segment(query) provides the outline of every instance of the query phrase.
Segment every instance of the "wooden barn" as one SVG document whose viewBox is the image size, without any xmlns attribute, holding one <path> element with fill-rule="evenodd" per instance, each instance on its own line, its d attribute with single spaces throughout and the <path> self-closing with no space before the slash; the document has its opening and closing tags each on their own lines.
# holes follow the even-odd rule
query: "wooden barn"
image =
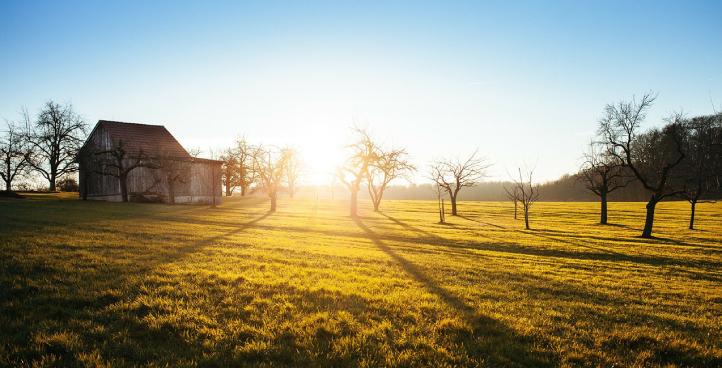
<svg viewBox="0 0 722 368">
<path fill-rule="evenodd" d="M 100 120 L 94 128 L 77 156 L 79 167 L 80 198 L 87 199 L 113 201 L 152 202 L 196 204 L 221 204 L 221 161 L 211 160 L 192 157 L 178 142 L 164 126 L 129 123 Z"/>
</svg>

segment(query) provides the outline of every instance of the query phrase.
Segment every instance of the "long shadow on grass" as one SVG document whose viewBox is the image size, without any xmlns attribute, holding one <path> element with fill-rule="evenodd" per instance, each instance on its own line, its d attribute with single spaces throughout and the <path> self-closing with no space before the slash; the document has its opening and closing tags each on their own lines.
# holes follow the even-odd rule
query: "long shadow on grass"
<svg viewBox="0 0 722 368">
<path fill-rule="evenodd" d="M 477 220 L 461 215 L 457 215 L 457 217 L 462 218 L 469 221 L 478 223 L 484 225 L 494 227 L 503 230 L 507 230 L 507 228 L 502 226 L 490 223 Z"/>
<path fill-rule="evenodd" d="M 418 282 L 422 284 L 432 293 L 438 296 L 444 303 L 458 312 L 472 327 L 471 337 L 457 331 L 454 337 L 459 346 L 464 346 L 467 355 L 473 358 L 484 358 L 484 362 L 492 365 L 515 366 L 551 366 L 558 361 L 558 357 L 550 353 L 544 353 L 535 349 L 533 346 L 546 345 L 545 342 L 536 341 L 530 337 L 520 336 L 502 323 L 487 316 L 481 315 L 472 307 L 447 290 L 439 286 L 436 281 L 428 276 L 412 263 L 396 252 L 382 241 L 379 235 L 375 233 L 358 218 L 353 218 L 356 224 L 376 246 L 393 259 L 412 277 Z"/>
<path fill-rule="evenodd" d="M 421 234 L 425 237 L 440 240 L 445 240 L 445 239 L 437 235 L 418 228 L 403 222 L 397 219 L 382 212 L 378 212 L 383 216 L 405 229 Z"/>
</svg>

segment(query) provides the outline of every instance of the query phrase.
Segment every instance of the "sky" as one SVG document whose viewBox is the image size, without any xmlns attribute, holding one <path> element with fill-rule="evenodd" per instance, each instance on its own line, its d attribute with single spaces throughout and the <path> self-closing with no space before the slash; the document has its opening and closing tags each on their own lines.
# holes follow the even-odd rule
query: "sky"
<svg viewBox="0 0 722 368">
<path fill-rule="evenodd" d="M 469 157 L 476 149 L 492 163 L 489 180 L 503 180 L 521 164 L 535 166 L 535 179 L 544 182 L 578 170 L 582 153 L 594 133 L 605 105 L 651 92 L 659 95 L 643 127 L 661 126 L 666 115 L 681 109 L 690 116 L 711 114 L 722 109 L 722 1 L 536 1 L 460 2 L 386 1 L 379 2 L 221 1 L 135 1 L 101 2 L 3 0 L 0 9 L 0 118 L 18 122 L 23 106 L 34 116 L 46 101 L 71 102 L 92 128 L 101 119 L 165 126 L 184 147 L 218 151 L 233 144 L 238 135 L 265 145 L 300 147 L 313 174 L 308 179 L 315 182 L 344 157 L 341 149 L 351 138 L 351 128 L 356 122 L 387 144 L 406 148 L 419 171 L 413 181 L 422 182 L 433 158 Z"/>
</svg>

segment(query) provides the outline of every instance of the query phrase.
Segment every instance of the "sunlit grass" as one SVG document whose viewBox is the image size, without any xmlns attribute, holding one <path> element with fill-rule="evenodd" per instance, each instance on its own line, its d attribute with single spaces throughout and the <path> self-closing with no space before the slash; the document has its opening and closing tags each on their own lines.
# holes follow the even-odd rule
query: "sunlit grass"
<svg viewBox="0 0 722 368">
<path fill-rule="evenodd" d="M 347 202 L 337 201 L 280 200 L 278 212 L 270 214 L 267 199 L 231 197 L 215 210 L 208 207 L 82 202 L 69 195 L 37 195 L 26 200 L 0 200 L 0 365 L 19 366 L 75 365 L 80 366 L 448 366 L 722 366 L 722 206 L 699 205 L 696 231 L 687 230 L 687 203 L 660 203 L 653 241 L 639 238 L 644 218 L 644 203 L 610 203 L 610 226 L 598 225 L 597 203 L 537 203 L 533 208 L 530 230 L 524 230 L 523 222 L 514 220 L 511 203 L 460 203 L 460 217 L 447 216 L 448 224 L 439 224 L 434 201 L 382 201 L 382 213 L 372 213 L 370 203 L 362 202 L 358 220 L 347 217 Z"/>
</svg>

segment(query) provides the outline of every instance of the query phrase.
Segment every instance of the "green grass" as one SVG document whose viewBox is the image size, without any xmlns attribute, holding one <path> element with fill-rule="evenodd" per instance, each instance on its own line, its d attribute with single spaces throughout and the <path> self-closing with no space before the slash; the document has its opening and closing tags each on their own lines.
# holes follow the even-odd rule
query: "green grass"
<svg viewBox="0 0 722 368">
<path fill-rule="evenodd" d="M 532 210 L 530 231 L 523 230 L 523 221 L 513 219 L 511 203 L 480 202 L 459 204 L 460 217 L 447 216 L 448 224 L 438 224 L 434 201 L 382 201 L 382 213 L 373 213 L 369 202 L 362 202 L 358 220 L 347 216 L 347 201 L 322 201 L 317 209 L 307 200 L 279 200 L 279 211 L 269 214 L 267 199 L 233 197 L 217 208 L 77 201 L 73 195 L 32 195 L 26 200 L 0 200 L 0 366 L 396 366 L 400 367 L 437 366 L 543 367 L 547 366 L 722 367 L 722 207 L 708 204 L 698 206 L 697 231 L 687 230 L 687 203 L 661 203 L 658 208 L 654 239 L 639 239 L 644 218 L 644 203 L 610 203 L 610 226 L 598 226 L 598 203 L 537 203 Z"/>
</svg>

